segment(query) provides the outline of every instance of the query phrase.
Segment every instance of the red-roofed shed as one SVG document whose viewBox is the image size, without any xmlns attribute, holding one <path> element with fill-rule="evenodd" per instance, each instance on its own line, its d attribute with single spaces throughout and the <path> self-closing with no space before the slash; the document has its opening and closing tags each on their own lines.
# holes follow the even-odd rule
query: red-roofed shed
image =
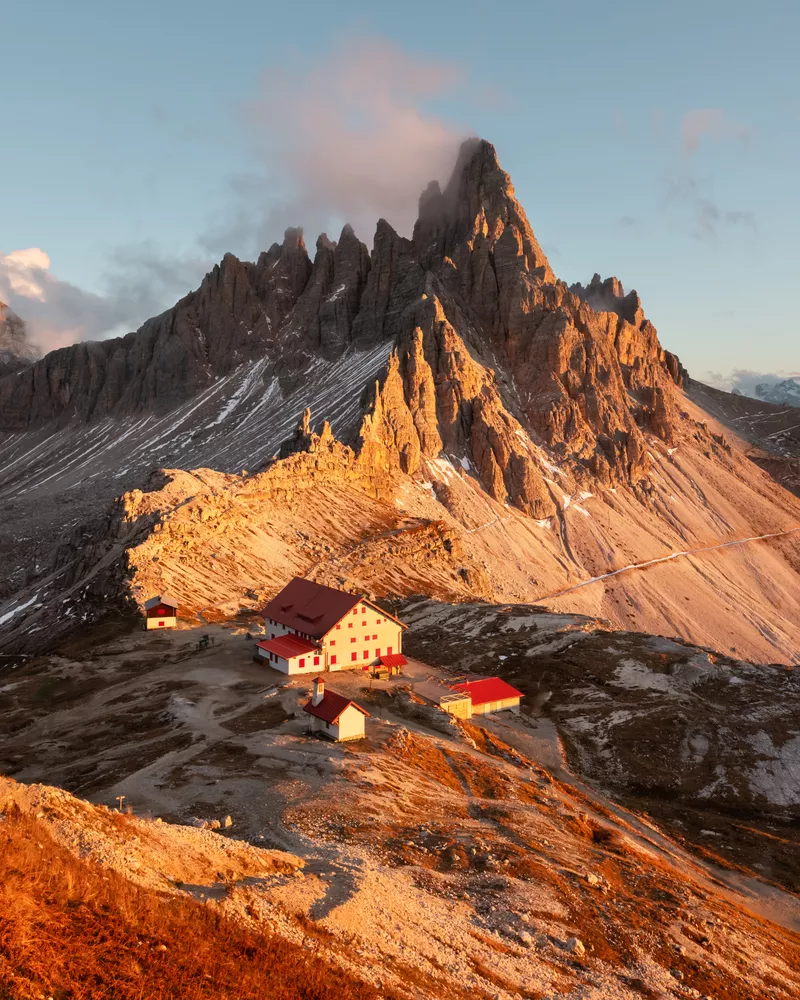
<svg viewBox="0 0 800 1000">
<path fill-rule="evenodd" d="M 456 684 L 450 685 L 451 689 L 456 692 L 470 695 L 473 714 L 484 714 L 504 710 L 519 711 L 520 701 L 523 694 L 499 677 L 488 677 Z"/>
<path fill-rule="evenodd" d="M 318 676 L 314 681 L 312 698 L 304 705 L 304 711 L 311 716 L 311 731 L 319 732 L 337 741 L 342 741 L 363 738 L 365 734 L 364 719 L 370 715 L 366 710 L 349 699 L 332 691 L 326 691 L 324 679 Z"/>
</svg>

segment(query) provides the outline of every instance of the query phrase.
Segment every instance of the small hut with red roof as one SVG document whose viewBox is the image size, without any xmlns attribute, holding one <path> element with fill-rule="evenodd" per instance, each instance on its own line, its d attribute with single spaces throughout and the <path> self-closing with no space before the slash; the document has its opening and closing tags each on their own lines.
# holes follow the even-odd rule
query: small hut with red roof
<svg viewBox="0 0 800 1000">
<path fill-rule="evenodd" d="M 310 715 L 310 731 L 320 733 L 335 741 L 347 741 L 365 738 L 365 719 L 370 714 L 354 702 L 334 692 L 325 690 L 325 684 L 322 677 L 318 677 L 313 680 L 312 697 L 304 707 L 304 711 Z"/>
<path fill-rule="evenodd" d="M 522 693 L 499 677 L 486 677 L 449 685 L 451 690 L 462 696 L 469 696 L 471 703 L 471 710 L 469 714 L 487 714 L 499 711 L 508 710 L 519 713 Z M 447 711 L 452 711 L 451 708 L 441 705 Z"/>
</svg>

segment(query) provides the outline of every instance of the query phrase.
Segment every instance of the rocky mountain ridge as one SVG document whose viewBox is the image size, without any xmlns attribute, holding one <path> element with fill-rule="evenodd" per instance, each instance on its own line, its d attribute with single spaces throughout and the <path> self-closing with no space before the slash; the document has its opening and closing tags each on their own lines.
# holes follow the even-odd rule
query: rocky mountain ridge
<svg viewBox="0 0 800 1000">
<path fill-rule="evenodd" d="M 270 588 L 290 572 L 317 573 L 383 594 L 426 590 L 424 574 L 408 573 L 413 546 L 391 549 L 388 534 L 428 538 L 437 558 L 424 562 L 430 591 L 444 598 L 590 601 L 593 611 L 620 626 L 638 611 L 643 627 L 714 645 L 713 632 L 760 658 L 793 658 L 792 598 L 797 565 L 789 540 L 761 557 L 777 590 L 768 597 L 757 561 L 731 549 L 724 568 L 670 580 L 699 600 L 696 615 L 673 606 L 670 594 L 637 587 L 628 576 L 573 597 L 561 597 L 618 569 L 740 539 L 787 533 L 800 522 L 800 508 L 732 445 L 725 430 L 689 400 L 681 363 L 662 347 L 636 296 L 614 279 L 569 287 L 553 274 L 490 143 L 466 142 L 449 184 L 425 190 L 412 240 L 401 238 L 384 220 L 378 223 L 371 255 L 347 226 L 336 244 L 321 235 L 311 262 L 298 229 L 249 265 L 229 255 L 177 306 L 122 339 L 56 351 L 20 375 L 0 380 L 0 495 L 6 515 L 0 536 L 9 571 L 0 588 L 0 622 L 24 643 L 56 590 L 66 606 L 90 592 L 95 601 L 169 583 L 191 607 L 235 608 L 246 599 L 240 580 L 260 575 L 249 589 Z M 111 500 L 140 487 L 154 491 L 159 517 L 128 523 Z M 209 553 L 224 551 L 237 572 L 209 574 Z M 313 521 L 320 543 L 314 551 L 302 541 L 304 513 Z M 279 559 L 269 547 L 270 519 L 280 525 Z M 744 587 L 750 611 L 728 624 Z M 357 526 L 347 520 L 348 503 L 365 512 Z M 168 469 L 155 486 L 146 484 L 153 466 Z M 189 539 L 177 528 L 190 514 L 196 521 Z M 218 483 L 207 499 L 202 485 L 209 477 Z M 185 496 L 165 483 L 187 483 Z M 212 544 L 211 522 L 221 526 Z"/>
<path fill-rule="evenodd" d="M 5 375 L 15 374 L 31 364 L 38 358 L 39 353 L 35 346 L 30 343 L 25 322 L 5 303 L 0 302 L 0 380 Z"/>
<path fill-rule="evenodd" d="M 671 435 L 670 386 L 681 372 L 676 360 L 661 349 L 654 329 L 636 309 L 597 312 L 555 278 L 490 144 L 483 142 L 466 143 L 449 185 L 443 192 L 434 184 L 423 194 L 412 242 L 400 238 L 385 221 L 378 224 L 372 255 L 346 225 L 337 244 L 320 235 L 312 264 L 299 230 L 288 230 L 282 245 L 275 244 L 252 265 L 227 255 L 194 293 L 132 335 L 98 343 L 83 343 L 52 353 L 15 380 L 0 380 L 0 427 L 8 432 L 35 428 L 47 422 L 93 421 L 143 412 L 167 413 L 243 365 L 265 359 L 259 380 L 264 389 L 275 376 L 283 392 L 301 380 L 311 358 L 336 359 L 349 349 L 367 349 L 382 341 L 395 344 L 379 405 L 385 442 L 400 451 L 405 471 L 414 472 L 416 452 L 433 457 L 443 448 L 473 461 L 488 492 L 541 515 L 548 504 L 541 471 L 514 439 L 518 429 L 530 432 L 577 473 L 608 483 L 638 481 L 648 465 L 640 427 L 652 429 L 665 440 Z"/>
</svg>

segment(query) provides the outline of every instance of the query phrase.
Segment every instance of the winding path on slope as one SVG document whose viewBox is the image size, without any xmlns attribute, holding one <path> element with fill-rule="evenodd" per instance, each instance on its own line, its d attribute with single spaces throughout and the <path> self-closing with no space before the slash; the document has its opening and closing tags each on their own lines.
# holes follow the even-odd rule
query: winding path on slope
<svg viewBox="0 0 800 1000">
<path fill-rule="evenodd" d="M 537 602 L 555 599 L 592 584 L 629 572 L 646 569 L 651 566 L 702 553 L 746 544 L 768 539 L 787 536 L 800 531 L 800 526 L 785 530 L 741 539 L 737 539 L 684 551 L 670 553 L 669 555 L 634 564 L 630 564 L 619 569 L 588 579 L 564 589 L 535 598 Z"/>
</svg>

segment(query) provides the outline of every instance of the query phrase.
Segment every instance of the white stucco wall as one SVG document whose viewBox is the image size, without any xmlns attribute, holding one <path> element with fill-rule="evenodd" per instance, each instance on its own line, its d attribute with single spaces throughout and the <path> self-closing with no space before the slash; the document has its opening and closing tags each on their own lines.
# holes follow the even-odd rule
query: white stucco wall
<svg viewBox="0 0 800 1000">
<path fill-rule="evenodd" d="M 368 602 L 363 602 L 350 612 L 321 639 L 321 658 L 315 669 L 335 671 L 346 669 L 361 669 L 365 666 L 377 664 L 382 655 L 401 653 L 403 628 Z M 268 638 L 275 638 L 288 634 L 302 634 L 265 618 L 265 631 Z M 272 661 L 272 665 L 288 673 L 304 673 L 314 668 L 313 653 L 306 655 L 305 668 L 299 668 L 299 657 L 292 660 L 288 670 Z"/>
<path fill-rule="evenodd" d="M 177 618 L 173 616 L 173 617 L 146 618 L 146 629 L 150 630 L 162 628 L 175 628 L 177 625 Z"/>
<path fill-rule="evenodd" d="M 327 668 L 332 671 L 346 669 L 361 669 L 366 665 L 376 664 L 382 655 L 386 655 L 391 647 L 391 653 L 402 653 L 402 628 L 379 610 L 366 603 L 358 606 L 349 613 L 322 638 L 322 646 L 327 658 Z M 336 663 L 330 662 L 335 655 Z M 351 659 L 354 652 L 357 659 Z"/>
<path fill-rule="evenodd" d="M 313 732 L 320 732 L 335 740 L 348 740 L 362 738 L 365 734 L 365 717 L 361 711 L 351 705 L 343 711 L 337 723 L 328 725 L 323 721 L 314 716 L 308 716 L 311 720 L 311 728 Z"/>
<path fill-rule="evenodd" d="M 490 702 L 479 706 L 473 706 L 473 714 L 489 714 L 497 711 L 508 710 L 519 712 L 520 700 L 519 696 L 494 702 Z"/>
</svg>

